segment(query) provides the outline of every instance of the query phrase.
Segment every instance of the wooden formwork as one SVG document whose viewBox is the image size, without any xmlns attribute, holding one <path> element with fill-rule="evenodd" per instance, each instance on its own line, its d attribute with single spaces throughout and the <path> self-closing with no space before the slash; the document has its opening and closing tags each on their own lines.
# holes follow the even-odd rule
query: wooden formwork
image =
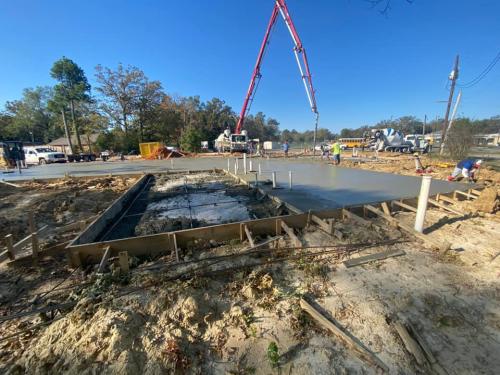
<svg viewBox="0 0 500 375">
<path fill-rule="evenodd" d="M 317 211 L 304 212 L 240 178 L 227 171 L 219 169 L 197 171 L 177 171 L 169 174 L 187 174 L 205 172 L 223 173 L 269 197 L 276 202 L 287 207 L 292 214 L 274 217 L 176 231 L 100 242 L 99 237 L 112 223 L 122 211 L 150 181 L 152 175 L 144 175 L 130 188 L 101 214 L 65 248 L 71 265 L 76 266 L 89 263 L 99 263 L 109 247 L 108 255 L 126 252 L 130 256 L 153 256 L 173 254 L 178 258 L 179 250 L 189 248 L 195 240 L 229 241 L 248 237 L 248 232 L 252 236 L 274 236 L 286 232 L 294 242 L 299 242 L 294 233 L 295 229 L 300 230 L 312 224 L 331 235 L 335 235 L 332 224 L 334 220 L 349 220 L 357 224 L 369 227 L 374 226 L 372 220 L 368 220 L 368 216 L 376 216 L 386 220 L 389 224 L 422 241 L 430 247 L 442 249 L 444 244 L 415 231 L 411 226 L 404 225 L 392 216 L 390 207 L 416 212 L 417 199 L 396 200 Z M 461 214 L 451 206 L 457 200 L 457 192 L 448 194 L 439 194 L 429 200 L 431 204 L 454 214 Z M 476 196 L 481 193 L 477 190 L 467 192 Z M 459 197 L 465 196 L 459 193 Z"/>
</svg>

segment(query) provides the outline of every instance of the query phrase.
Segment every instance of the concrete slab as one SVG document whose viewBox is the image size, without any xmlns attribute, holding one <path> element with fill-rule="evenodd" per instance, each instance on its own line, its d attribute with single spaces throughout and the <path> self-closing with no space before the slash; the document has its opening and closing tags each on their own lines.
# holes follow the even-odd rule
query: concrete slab
<svg viewBox="0 0 500 375">
<path fill-rule="evenodd" d="M 337 167 L 324 162 L 304 159 L 275 159 L 253 158 L 253 168 L 257 170 L 259 162 L 263 173 L 259 178 L 260 182 L 271 179 L 271 172 L 276 170 L 279 189 L 273 190 L 272 194 L 302 210 L 321 210 L 359 204 L 372 203 L 387 200 L 417 197 L 420 189 L 420 177 L 404 176 L 356 169 Z M 10 181 L 37 178 L 49 178 L 62 177 L 66 174 L 77 176 L 90 176 L 95 175 L 141 173 L 141 172 L 156 173 L 164 172 L 172 167 L 170 160 L 141 160 L 135 161 L 100 162 L 37 166 L 24 171 L 20 177 L 17 173 L 0 175 L 0 178 Z M 227 158 L 207 158 L 182 158 L 174 159 L 174 169 L 197 170 L 216 168 L 227 169 Z M 466 184 L 434 180 L 431 187 L 431 194 L 445 193 L 468 188 Z M 251 182 L 255 181 L 255 172 L 243 176 L 242 159 L 239 163 L 240 167 L 238 175 Z M 292 191 L 288 189 L 288 171 L 292 171 L 293 181 Z M 234 173 L 234 158 L 230 158 L 230 171 Z M 270 185 L 261 185 L 267 192 L 272 190 Z"/>
<path fill-rule="evenodd" d="M 303 211 L 312 210 L 321 210 L 361 204 L 374 203 L 389 200 L 405 198 L 416 198 L 419 194 L 421 181 L 421 177 L 406 176 L 348 168 L 337 167 L 330 164 L 279 160 L 262 160 L 261 165 L 262 175 L 258 176 L 260 182 L 271 179 L 271 172 L 276 171 L 278 189 L 273 189 L 271 184 L 260 184 L 261 188 Z M 431 195 L 439 193 L 447 193 L 468 188 L 464 183 L 452 183 L 440 180 L 432 180 Z M 247 182 L 255 183 L 255 173 L 245 176 L 240 172 L 238 177 L 243 177 Z M 292 190 L 289 189 L 289 171 L 292 171 Z"/>
</svg>

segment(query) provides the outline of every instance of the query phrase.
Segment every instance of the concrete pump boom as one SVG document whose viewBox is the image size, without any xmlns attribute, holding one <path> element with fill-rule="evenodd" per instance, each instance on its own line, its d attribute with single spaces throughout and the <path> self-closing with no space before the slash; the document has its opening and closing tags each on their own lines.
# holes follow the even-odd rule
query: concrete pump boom
<svg viewBox="0 0 500 375">
<path fill-rule="evenodd" d="M 317 128 L 318 114 L 314 89 L 306 52 L 304 47 L 295 27 L 287 7 L 285 0 L 276 0 L 260 49 L 247 92 L 235 131 L 236 135 L 240 133 L 243 127 L 245 118 L 249 112 L 251 104 L 254 98 L 258 84 L 262 76 L 260 71 L 264 54 L 269 43 L 270 36 L 272 29 L 276 22 L 278 14 L 280 13 L 289 31 L 294 43 L 294 52 L 301 76 L 309 102 L 312 112 L 316 114 L 316 126 Z"/>
</svg>

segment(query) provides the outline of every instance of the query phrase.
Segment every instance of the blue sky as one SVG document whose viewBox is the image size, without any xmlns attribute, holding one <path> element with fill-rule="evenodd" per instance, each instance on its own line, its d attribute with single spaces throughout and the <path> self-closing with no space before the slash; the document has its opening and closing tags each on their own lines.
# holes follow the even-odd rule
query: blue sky
<svg viewBox="0 0 500 375">
<path fill-rule="evenodd" d="M 219 96 L 239 113 L 254 63 L 273 4 L 273 0 L 193 0 L 189 1 L 169 0 L 45 0 L 0 0 L 0 104 L 20 97 L 23 88 L 54 84 L 48 73 L 52 63 L 63 55 L 72 59 L 84 69 L 90 81 L 94 85 L 94 69 L 97 64 L 114 67 L 120 62 L 140 67 L 150 79 L 160 80 L 168 93 L 186 96 L 199 95 L 204 100 Z M 435 102 L 447 99 L 446 81 L 456 54 L 461 56 L 461 82 L 466 82 L 476 77 L 500 50 L 500 0 L 414 0 L 412 5 L 403 0 L 392 0 L 392 10 L 384 17 L 363 0 L 287 0 L 288 6 L 308 54 L 316 90 L 321 126 L 337 131 L 344 127 L 355 127 L 409 114 L 423 118 L 425 113 L 431 119 L 444 114 L 444 104 Z M 282 128 L 311 129 L 313 120 L 292 52 L 292 42 L 280 18 L 262 68 L 263 76 L 251 113 L 261 111 L 279 120 Z M 480 119 L 500 114 L 500 63 L 481 83 L 464 91 L 459 114 Z"/>
</svg>

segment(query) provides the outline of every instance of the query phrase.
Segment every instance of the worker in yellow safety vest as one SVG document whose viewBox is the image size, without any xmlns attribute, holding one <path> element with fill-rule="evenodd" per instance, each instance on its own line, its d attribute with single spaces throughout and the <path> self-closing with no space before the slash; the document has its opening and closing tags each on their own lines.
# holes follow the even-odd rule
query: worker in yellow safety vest
<svg viewBox="0 0 500 375">
<path fill-rule="evenodd" d="M 333 160 L 335 165 L 339 165 L 340 163 L 340 159 L 341 149 L 340 144 L 338 140 L 336 140 L 331 149 L 333 157 Z"/>
</svg>

